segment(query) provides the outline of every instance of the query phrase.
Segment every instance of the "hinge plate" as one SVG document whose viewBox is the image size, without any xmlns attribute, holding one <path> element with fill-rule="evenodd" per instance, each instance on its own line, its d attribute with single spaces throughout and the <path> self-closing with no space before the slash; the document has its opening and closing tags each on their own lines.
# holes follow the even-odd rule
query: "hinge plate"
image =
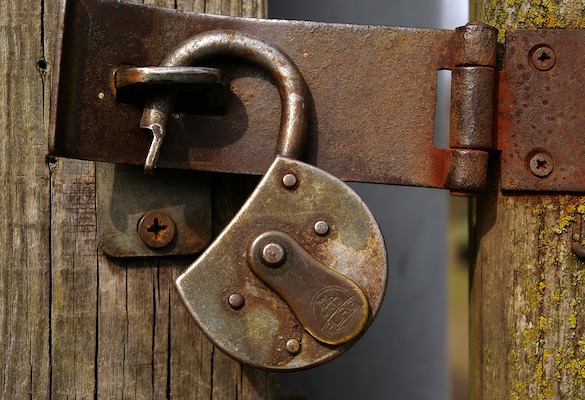
<svg viewBox="0 0 585 400">
<path fill-rule="evenodd" d="M 120 66 L 156 66 L 178 44 L 200 32 L 216 29 L 236 29 L 264 38 L 283 49 L 297 64 L 311 91 L 312 99 L 311 120 L 304 160 L 344 180 L 443 188 L 446 180 L 454 176 L 450 169 L 451 149 L 435 148 L 434 143 L 437 75 L 439 69 L 452 69 L 460 53 L 454 45 L 458 34 L 452 30 L 420 29 L 316 23 L 310 22 L 246 19 L 180 12 L 119 1 L 78 0 L 65 2 L 60 32 L 62 36 L 57 52 L 58 68 L 54 76 L 55 87 L 51 123 L 50 152 L 58 156 L 139 165 L 143 165 L 151 138 L 138 129 L 143 104 L 118 102 L 114 74 Z M 158 164 L 162 167 L 238 173 L 263 174 L 272 162 L 280 117 L 278 93 L 268 77 L 256 68 L 231 60 L 211 60 L 208 66 L 221 68 L 231 81 L 225 115 L 205 115 L 177 110 L 172 118 Z"/>
<path fill-rule="evenodd" d="M 585 192 L 585 55 L 585 31 L 552 29 L 548 30 L 520 30 L 508 32 L 506 36 L 506 48 L 504 70 L 500 72 L 498 111 L 497 147 L 501 152 L 501 185 L 503 190 L 523 191 Z"/>
</svg>

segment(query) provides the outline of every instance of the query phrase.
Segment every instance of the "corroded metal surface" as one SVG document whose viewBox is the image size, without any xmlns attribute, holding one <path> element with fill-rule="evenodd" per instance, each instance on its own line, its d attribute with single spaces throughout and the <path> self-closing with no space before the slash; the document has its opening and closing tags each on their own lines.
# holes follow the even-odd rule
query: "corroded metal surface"
<svg viewBox="0 0 585 400">
<path fill-rule="evenodd" d="M 307 133 L 309 104 L 307 104 L 308 90 L 305 82 L 298 68 L 288 56 L 275 46 L 256 37 L 241 32 L 230 30 L 214 30 L 201 33 L 187 40 L 166 56 L 161 65 L 165 67 L 188 66 L 211 57 L 228 56 L 242 59 L 259 67 L 270 75 L 280 94 L 282 110 L 280 127 L 276 147 L 276 154 L 291 158 L 298 159 L 303 153 Z M 140 123 L 141 129 L 150 132 L 153 138 L 145 161 L 145 171 L 150 172 L 155 168 L 168 127 L 168 122 L 176 99 L 177 89 L 169 89 L 153 95 L 147 100 Z"/>
<path fill-rule="evenodd" d="M 137 230 L 140 237 L 144 244 L 151 248 L 159 249 L 168 246 L 175 237 L 176 231 L 176 227 L 172 217 L 162 211 L 154 210 L 146 213 L 139 221 Z"/>
<path fill-rule="evenodd" d="M 146 176 L 141 167 L 99 163 L 96 168 L 97 180 L 97 191 L 96 195 L 98 239 L 100 247 L 105 254 L 114 257 L 139 257 L 198 254 L 211 242 L 211 193 L 208 175 L 191 171 L 177 171 L 161 170 L 156 176 Z M 147 242 L 155 245 L 150 247 L 140 238 L 139 223 L 144 215 L 155 210 L 161 211 L 171 217 L 175 226 L 175 233 L 164 247 L 166 240 L 162 240 L 165 232 L 159 231 L 161 241 Z M 147 232 L 150 225 L 146 223 L 144 227 Z"/>
<path fill-rule="evenodd" d="M 112 72 L 124 65 L 143 67 L 158 65 L 176 46 L 202 32 L 218 29 L 236 30 L 259 37 L 284 50 L 298 67 L 310 90 L 310 117 L 307 147 L 302 159 L 345 180 L 445 188 L 449 150 L 436 148 L 433 143 L 435 122 L 436 82 L 438 69 L 450 69 L 457 65 L 492 65 L 495 52 L 494 29 L 486 26 L 465 27 L 457 31 L 316 23 L 312 22 L 241 19 L 181 12 L 110 0 L 69 0 L 60 30 L 62 37 L 58 51 L 54 82 L 60 88 L 53 93 L 51 152 L 59 156 L 143 165 L 151 138 L 138 129 L 143 103 L 117 99 Z M 231 80 L 223 116 L 203 114 L 191 109 L 175 110 L 158 164 L 163 167 L 257 174 L 262 174 L 272 162 L 275 137 L 281 110 L 277 92 L 268 76 L 249 64 L 220 58 L 209 58 L 202 66 L 219 67 Z M 473 46 L 462 46 L 469 41 Z M 452 189 L 466 190 L 465 186 Z"/>
<path fill-rule="evenodd" d="M 332 345 L 339 345 L 355 339 L 362 331 L 367 321 L 369 309 L 367 300 L 359 287 L 347 277 L 332 270 L 315 259 L 289 235 L 278 231 L 267 231 L 253 241 L 248 252 L 248 264 L 255 275 L 284 300 L 306 331 L 319 341 Z M 280 249 L 276 253 L 278 262 L 274 263 L 265 256 L 266 250 L 272 248 Z"/>
<path fill-rule="evenodd" d="M 501 185 L 503 190 L 524 191 L 550 191 L 581 192 L 585 191 L 585 117 L 585 58 L 581 49 L 585 48 L 585 31 L 552 29 L 548 30 L 521 30 L 508 32 L 506 36 L 506 55 L 504 69 L 500 74 L 499 90 L 497 146 L 501 151 Z"/>
<path fill-rule="evenodd" d="M 382 235 L 372 215 L 359 197 L 338 179 L 312 166 L 278 156 L 272 166 L 246 204 L 226 229 L 195 263 L 178 279 L 177 286 L 183 300 L 205 334 L 223 351 L 230 356 L 253 366 L 275 370 L 294 370 L 321 364 L 346 351 L 357 338 L 339 346 L 326 345 L 308 333 L 284 300 L 258 279 L 248 266 L 248 252 L 256 238 L 266 232 L 276 230 L 289 236 L 321 264 L 348 278 L 363 292 L 370 311 L 365 326 L 369 326 L 379 310 L 386 287 L 387 273 L 387 259 Z M 333 313 L 341 307 L 334 292 L 331 296 L 313 296 L 307 299 L 310 312 Z M 329 228 L 327 234 L 321 236 L 315 232 L 315 223 L 326 220 Z M 299 182 L 291 189 L 284 186 L 282 178 L 288 174 L 293 174 Z M 275 261 L 279 255 L 275 253 L 267 256 Z M 291 281 L 291 284 L 302 285 L 302 282 Z"/>
</svg>

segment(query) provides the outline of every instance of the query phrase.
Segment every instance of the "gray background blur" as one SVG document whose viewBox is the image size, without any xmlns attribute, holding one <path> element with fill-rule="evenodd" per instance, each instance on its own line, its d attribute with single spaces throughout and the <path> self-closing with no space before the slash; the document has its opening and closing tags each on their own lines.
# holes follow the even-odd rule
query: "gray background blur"
<svg viewBox="0 0 585 400">
<path fill-rule="evenodd" d="M 378 317 L 364 337 L 344 355 L 325 365 L 311 370 L 280 375 L 284 399 L 304 398 L 321 400 L 368 399 L 440 400 L 447 398 L 449 393 L 447 357 L 446 233 L 448 201 L 448 193 L 439 190 L 356 184 L 353 187 L 367 203 L 380 224 L 386 240 L 390 266 L 389 283 L 385 300 Z M 467 23 L 467 0 L 269 0 L 269 14 L 271 18 L 293 19 L 348 23 L 421 27 L 452 28 Z M 447 136 L 448 117 L 442 115 L 438 121 L 439 144 L 444 143 Z M 448 88 L 440 92 L 439 110 L 448 108 Z"/>
</svg>

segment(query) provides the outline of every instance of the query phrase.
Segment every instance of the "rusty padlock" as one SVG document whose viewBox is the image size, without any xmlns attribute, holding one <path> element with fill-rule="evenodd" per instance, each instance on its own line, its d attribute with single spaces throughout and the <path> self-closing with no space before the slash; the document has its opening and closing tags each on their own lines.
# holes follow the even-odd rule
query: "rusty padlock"
<svg viewBox="0 0 585 400">
<path fill-rule="evenodd" d="M 387 277 L 387 260 L 383 237 L 373 216 L 361 199 L 344 183 L 326 172 L 297 160 L 303 152 L 308 123 L 307 86 L 299 70 L 289 57 L 276 47 L 258 38 L 237 31 L 211 31 L 193 37 L 175 50 L 163 62 L 164 66 L 191 65 L 210 55 L 229 55 L 243 59 L 267 71 L 274 80 L 281 95 L 282 111 L 281 125 L 277 140 L 275 160 L 249 199 L 227 227 L 202 255 L 178 278 L 176 285 L 184 302 L 206 336 L 223 352 L 242 363 L 269 370 L 296 370 L 318 365 L 334 358 L 349 348 L 371 323 L 378 312 L 385 292 Z M 164 129 L 174 101 L 174 94 L 170 92 L 153 100 L 146 106 L 141 125 L 154 133 L 148 168 L 153 168 L 164 136 Z"/>
</svg>

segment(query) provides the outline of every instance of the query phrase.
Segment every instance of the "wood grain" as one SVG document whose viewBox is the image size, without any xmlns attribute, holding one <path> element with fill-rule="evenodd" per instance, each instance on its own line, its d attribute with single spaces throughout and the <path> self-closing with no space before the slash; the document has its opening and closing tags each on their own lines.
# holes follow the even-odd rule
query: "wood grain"
<svg viewBox="0 0 585 400">
<path fill-rule="evenodd" d="M 272 399 L 278 397 L 276 375 L 245 368 L 218 352 L 198 330 L 175 291 L 173 282 L 192 260 L 186 258 L 122 261 L 109 260 L 98 250 L 95 205 L 96 163 L 46 158 L 49 103 L 58 2 L 37 0 L 7 0 L 0 3 L 0 181 L 3 195 L 0 199 L 0 220 L 4 225 L 0 235 L 0 399 L 78 398 L 131 399 L 189 398 L 200 399 Z M 266 16 L 266 0 L 215 1 L 193 0 L 152 0 L 144 3 L 190 11 L 202 11 L 254 17 Z M 235 189 L 223 186 L 230 178 L 221 178 L 215 190 L 217 201 L 215 226 L 222 226 L 237 209 L 247 194 L 246 185 Z"/>
<path fill-rule="evenodd" d="M 561 195 L 531 196 L 517 194 L 504 196 L 499 189 L 497 161 L 492 159 L 490 188 L 477 199 L 476 216 L 477 254 L 472 276 L 471 307 L 471 337 L 472 399 L 574 399 L 585 398 L 585 262 L 571 253 L 570 246 L 574 235 L 579 241 L 584 241 L 585 197 Z M 476 19 L 495 25 L 500 31 L 500 42 L 503 43 L 505 30 L 515 28 L 585 28 L 585 1 L 476 0 L 471 2 Z"/>
<path fill-rule="evenodd" d="M 42 28 L 43 11 L 39 0 L 0 1 L 0 193 L 0 334 L 0 398 L 7 399 L 29 398 L 32 392 L 40 399 L 49 397 L 50 385 L 50 350 L 49 346 L 50 326 L 50 250 L 49 245 L 50 211 L 49 172 L 45 163 L 46 145 L 46 131 L 44 121 L 44 92 L 47 86 L 45 66 L 41 59 L 43 55 Z"/>
</svg>

